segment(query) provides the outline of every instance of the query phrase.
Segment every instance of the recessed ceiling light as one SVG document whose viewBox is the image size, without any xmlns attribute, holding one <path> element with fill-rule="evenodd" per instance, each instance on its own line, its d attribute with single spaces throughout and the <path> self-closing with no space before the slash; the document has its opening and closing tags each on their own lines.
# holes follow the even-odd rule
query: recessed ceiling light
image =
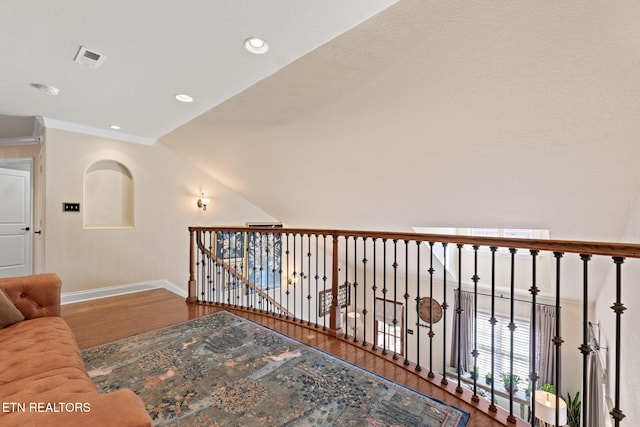
<svg viewBox="0 0 640 427">
<path fill-rule="evenodd" d="M 194 98 L 186 94 L 184 94 L 180 93 L 175 95 L 175 99 L 181 102 L 188 103 L 193 102 L 194 100 Z"/>
<path fill-rule="evenodd" d="M 245 48 L 250 52 L 256 54 L 262 54 L 266 53 L 269 49 L 269 45 L 262 39 L 257 37 L 251 37 L 245 40 Z"/>
<path fill-rule="evenodd" d="M 110 124 L 112 125 L 109 125 L 109 128 L 113 130 L 119 130 L 122 128 L 119 126 L 114 124 Z"/>
<path fill-rule="evenodd" d="M 35 83 L 32 83 L 31 86 L 39 90 L 45 94 L 52 96 L 55 96 L 59 94 L 59 89 L 55 87 L 47 85 Z"/>
</svg>

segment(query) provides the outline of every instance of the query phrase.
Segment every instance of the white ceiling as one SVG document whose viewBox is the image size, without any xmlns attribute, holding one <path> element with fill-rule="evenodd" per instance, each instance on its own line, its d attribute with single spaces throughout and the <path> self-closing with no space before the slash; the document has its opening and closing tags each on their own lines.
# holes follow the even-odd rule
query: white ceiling
<svg viewBox="0 0 640 427">
<path fill-rule="evenodd" d="M 287 225 L 408 231 L 416 227 L 501 227 L 549 229 L 552 238 L 614 241 L 621 240 L 640 187 L 640 2 L 585 2 L 577 0 L 461 1 L 388 0 L 262 1 L 253 0 L 180 2 L 173 0 L 103 1 L 19 0 L 0 2 L 0 54 L 5 61 L 0 70 L 0 113 L 47 116 L 56 124 L 69 122 L 102 129 L 114 122 L 140 142 L 158 140 Z M 93 71 L 71 61 L 80 44 L 107 56 L 103 68 Z M 267 55 L 254 56 L 241 49 L 245 37 L 263 35 L 273 47 Z M 30 82 L 50 84 L 62 89 L 58 98 L 46 97 L 29 86 Z M 194 104 L 179 104 L 172 99 L 178 91 L 196 96 Z"/>
<path fill-rule="evenodd" d="M 0 58 L 0 114 L 23 116 L 44 116 L 49 127 L 69 128 L 75 125 L 86 131 L 103 130 L 108 136 L 110 124 L 118 124 L 122 129 L 115 137 L 148 144 L 193 118 L 233 96 L 385 8 L 397 0 L 268 0 L 191 0 L 187 1 L 165 0 L 5 0 L 0 3 Z M 100 69 L 91 69 L 72 61 L 81 45 L 106 56 Z M 249 53 L 243 47 L 245 39 L 252 36 L 264 37 L 271 47 L 269 54 L 260 56 Z M 43 84 L 56 87 L 61 91 L 57 97 L 47 96 L 33 88 L 30 84 Z M 192 104 L 182 104 L 173 99 L 176 93 L 187 93 L 196 99 Z"/>
</svg>

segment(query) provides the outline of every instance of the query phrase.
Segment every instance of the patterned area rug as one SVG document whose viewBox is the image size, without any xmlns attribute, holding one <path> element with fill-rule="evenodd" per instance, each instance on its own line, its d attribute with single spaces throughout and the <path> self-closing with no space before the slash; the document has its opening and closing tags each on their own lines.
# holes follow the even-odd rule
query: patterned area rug
<svg viewBox="0 0 640 427">
<path fill-rule="evenodd" d="M 83 351 L 83 357 L 90 376 L 102 392 L 130 388 L 140 395 L 156 425 L 185 426 L 433 426 L 455 427 L 467 425 L 468 414 L 449 405 L 412 391 L 233 314 L 223 311 L 180 324 Z"/>
</svg>

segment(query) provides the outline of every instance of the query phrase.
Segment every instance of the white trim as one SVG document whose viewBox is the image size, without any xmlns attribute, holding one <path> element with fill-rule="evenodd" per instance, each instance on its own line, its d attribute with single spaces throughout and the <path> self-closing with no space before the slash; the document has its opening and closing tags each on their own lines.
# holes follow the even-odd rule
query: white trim
<svg viewBox="0 0 640 427">
<path fill-rule="evenodd" d="M 146 145 L 152 145 L 158 140 L 156 139 L 128 134 L 110 130 L 97 128 L 70 122 L 44 117 L 45 127 L 66 131 L 78 133 L 128 142 Z"/>
<path fill-rule="evenodd" d="M 63 293 L 61 296 L 61 305 L 87 301 L 140 292 L 163 288 L 180 296 L 186 298 L 187 291 L 164 279 L 154 281 L 144 282 L 92 289 L 91 290 Z"/>
</svg>

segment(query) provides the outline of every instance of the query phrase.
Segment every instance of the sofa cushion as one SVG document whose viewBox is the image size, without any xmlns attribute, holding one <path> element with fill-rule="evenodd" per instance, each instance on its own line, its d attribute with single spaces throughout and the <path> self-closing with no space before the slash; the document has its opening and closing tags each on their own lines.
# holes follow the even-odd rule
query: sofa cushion
<svg viewBox="0 0 640 427">
<path fill-rule="evenodd" d="M 72 368 L 84 372 L 84 366 L 79 348 L 69 327 L 64 320 L 58 317 L 43 317 L 14 324 L 6 328 L 0 330 L 0 388 L 0 394 L 7 390 L 4 385 L 11 382 L 32 378 L 36 378 L 41 374 L 49 374 L 59 369 Z M 84 374 L 87 383 L 93 385 L 92 381 Z"/>
<path fill-rule="evenodd" d="M 6 294 L 2 288 L 0 288 L 0 328 L 5 328 L 5 327 L 25 319 L 22 313 L 18 310 L 10 299 Z"/>
</svg>

